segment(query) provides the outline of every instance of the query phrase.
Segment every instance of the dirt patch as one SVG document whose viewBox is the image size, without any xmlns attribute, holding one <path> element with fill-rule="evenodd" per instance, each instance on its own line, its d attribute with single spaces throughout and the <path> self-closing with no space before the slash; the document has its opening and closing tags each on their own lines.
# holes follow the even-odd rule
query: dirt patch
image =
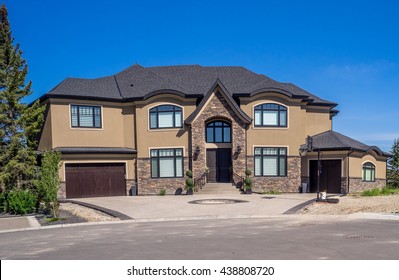
<svg viewBox="0 0 399 280">
<path fill-rule="evenodd" d="M 60 203 L 60 219 L 56 221 L 50 221 L 43 216 L 38 218 L 39 223 L 43 226 L 50 225 L 64 224 L 77 223 L 89 222 L 110 221 L 118 221 L 119 219 L 111 216 L 99 211 L 86 207 L 72 203 Z"/>
<path fill-rule="evenodd" d="M 399 213 L 399 195 L 398 194 L 394 195 L 384 196 L 364 197 L 355 195 L 350 195 L 342 197 L 339 197 L 339 203 L 323 203 L 315 202 L 303 208 L 296 213 L 301 214 L 316 214 L 339 215 L 345 215 L 360 212 L 390 213 Z"/>
</svg>

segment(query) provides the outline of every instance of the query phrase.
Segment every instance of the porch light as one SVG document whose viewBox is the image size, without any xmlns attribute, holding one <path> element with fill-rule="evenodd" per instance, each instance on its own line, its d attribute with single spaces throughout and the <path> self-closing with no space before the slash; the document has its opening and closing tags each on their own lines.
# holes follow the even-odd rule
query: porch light
<svg viewBox="0 0 399 280">
<path fill-rule="evenodd" d="M 242 149 L 240 145 L 239 144 L 236 148 L 236 153 L 239 154 L 241 153 Z"/>
</svg>

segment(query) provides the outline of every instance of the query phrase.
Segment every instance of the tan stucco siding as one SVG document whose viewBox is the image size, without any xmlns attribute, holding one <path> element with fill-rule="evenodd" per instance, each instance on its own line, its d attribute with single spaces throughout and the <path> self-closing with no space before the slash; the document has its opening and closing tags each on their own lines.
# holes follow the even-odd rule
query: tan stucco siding
<svg viewBox="0 0 399 280">
<path fill-rule="evenodd" d="M 52 123 L 51 112 L 51 108 L 49 104 L 46 104 L 47 107 L 46 110 L 45 118 L 41 135 L 40 134 L 40 139 L 38 147 L 38 150 L 41 151 L 51 150 L 53 148 L 52 143 Z"/>
<path fill-rule="evenodd" d="M 53 140 L 52 144 L 53 148 L 60 147 L 123 147 L 134 148 L 134 130 L 133 109 L 117 104 L 89 101 L 70 101 L 66 103 L 61 102 L 51 103 L 51 112 L 52 132 Z M 102 128 L 71 128 L 70 104 L 75 105 L 100 105 L 102 114 Z"/>
<path fill-rule="evenodd" d="M 253 155 L 253 146 L 272 146 L 289 147 L 288 151 L 289 155 L 295 156 L 299 156 L 299 149 L 300 145 L 305 143 L 306 136 L 323 132 L 331 129 L 331 122 L 328 111 L 313 113 L 309 113 L 305 107 L 299 102 L 292 101 L 287 98 L 280 95 L 267 94 L 261 94 L 251 99 L 244 99 L 241 103 L 241 109 L 249 116 L 254 119 L 254 107 L 264 103 L 275 103 L 287 107 L 287 112 L 288 116 L 287 123 L 287 127 L 254 127 L 254 120 L 247 132 L 247 155 Z M 309 129 L 308 127 L 314 125 L 314 128 Z"/>
<path fill-rule="evenodd" d="M 189 133 L 187 128 L 183 124 L 183 128 L 159 129 L 150 129 L 149 124 L 149 110 L 154 107 L 165 104 L 177 106 L 181 107 L 183 112 L 183 121 L 196 109 L 195 100 L 184 99 L 173 95 L 164 95 L 162 96 L 156 96 L 144 102 L 138 102 L 136 106 L 137 128 L 137 143 L 138 157 L 143 158 L 149 157 L 149 151 L 151 148 L 174 147 L 180 147 L 184 148 L 184 155 L 188 154 Z"/>
<path fill-rule="evenodd" d="M 350 157 L 350 177 L 362 178 L 362 168 L 364 163 L 369 162 L 373 163 L 375 166 L 375 178 L 378 179 L 386 179 L 386 160 L 377 158 L 371 152 L 361 157 Z"/>
</svg>

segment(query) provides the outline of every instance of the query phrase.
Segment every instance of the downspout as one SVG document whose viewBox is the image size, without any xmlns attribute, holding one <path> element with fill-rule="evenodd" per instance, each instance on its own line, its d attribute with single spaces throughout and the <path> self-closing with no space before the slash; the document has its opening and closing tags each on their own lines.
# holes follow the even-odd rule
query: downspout
<svg viewBox="0 0 399 280">
<path fill-rule="evenodd" d="M 347 155 L 348 162 L 347 167 L 347 194 L 349 194 L 350 190 L 350 157 L 349 157 L 354 151 L 352 148 L 351 150 Z"/>
</svg>

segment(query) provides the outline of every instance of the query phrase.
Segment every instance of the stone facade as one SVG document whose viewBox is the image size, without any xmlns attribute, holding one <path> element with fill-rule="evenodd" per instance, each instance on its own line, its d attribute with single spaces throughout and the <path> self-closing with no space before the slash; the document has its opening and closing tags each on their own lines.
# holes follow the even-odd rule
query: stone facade
<svg viewBox="0 0 399 280">
<path fill-rule="evenodd" d="M 238 174 L 243 174 L 245 170 L 245 160 L 246 156 L 245 152 L 246 142 L 246 132 L 245 134 L 246 127 L 245 123 L 236 115 L 221 93 L 218 91 L 211 98 L 206 106 L 197 118 L 193 122 L 191 125 L 192 149 L 192 168 L 194 178 L 201 176 L 203 174 L 206 167 L 206 149 L 205 145 L 206 141 L 205 137 L 206 123 L 213 120 L 223 120 L 229 122 L 231 125 L 231 134 L 232 164 L 232 171 Z M 195 147 L 199 147 L 200 151 L 199 154 L 194 154 Z M 241 154 L 236 152 L 238 146 L 241 146 Z"/>
<path fill-rule="evenodd" d="M 126 182 L 126 195 L 137 195 L 137 184 L 135 180 L 133 179 L 127 179 Z"/>
<path fill-rule="evenodd" d="M 375 179 L 375 181 L 373 182 L 366 182 L 361 179 L 363 178 L 359 178 L 351 177 L 349 181 L 349 192 L 352 193 L 356 193 L 361 192 L 365 190 L 370 190 L 374 188 L 382 188 L 386 186 L 386 179 Z"/>
<path fill-rule="evenodd" d="M 254 164 L 254 157 L 248 157 L 247 159 L 248 165 L 248 169 L 252 170 L 253 188 L 253 192 L 260 192 L 275 191 L 292 193 L 295 192 L 300 192 L 301 176 L 301 160 L 299 156 L 287 156 L 287 177 L 257 177 L 253 176 Z"/>
<path fill-rule="evenodd" d="M 184 190 L 186 177 L 178 178 L 151 178 L 151 167 L 149 158 L 138 158 L 137 161 L 137 181 L 138 195 L 155 195 L 159 194 L 161 190 L 165 190 L 167 194 L 175 194 L 178 189 L 181 188 Z M 184 159 L 184 174 L 188 167 L 188 159 L 186 156 Z"/>
<path fill-rule="evenodd" d="M 66 183 L 67 182 L 64 181 L 60 182 L 58 192 L 58 198 L 61 199 L 66 199 Z"/>
</svg>

